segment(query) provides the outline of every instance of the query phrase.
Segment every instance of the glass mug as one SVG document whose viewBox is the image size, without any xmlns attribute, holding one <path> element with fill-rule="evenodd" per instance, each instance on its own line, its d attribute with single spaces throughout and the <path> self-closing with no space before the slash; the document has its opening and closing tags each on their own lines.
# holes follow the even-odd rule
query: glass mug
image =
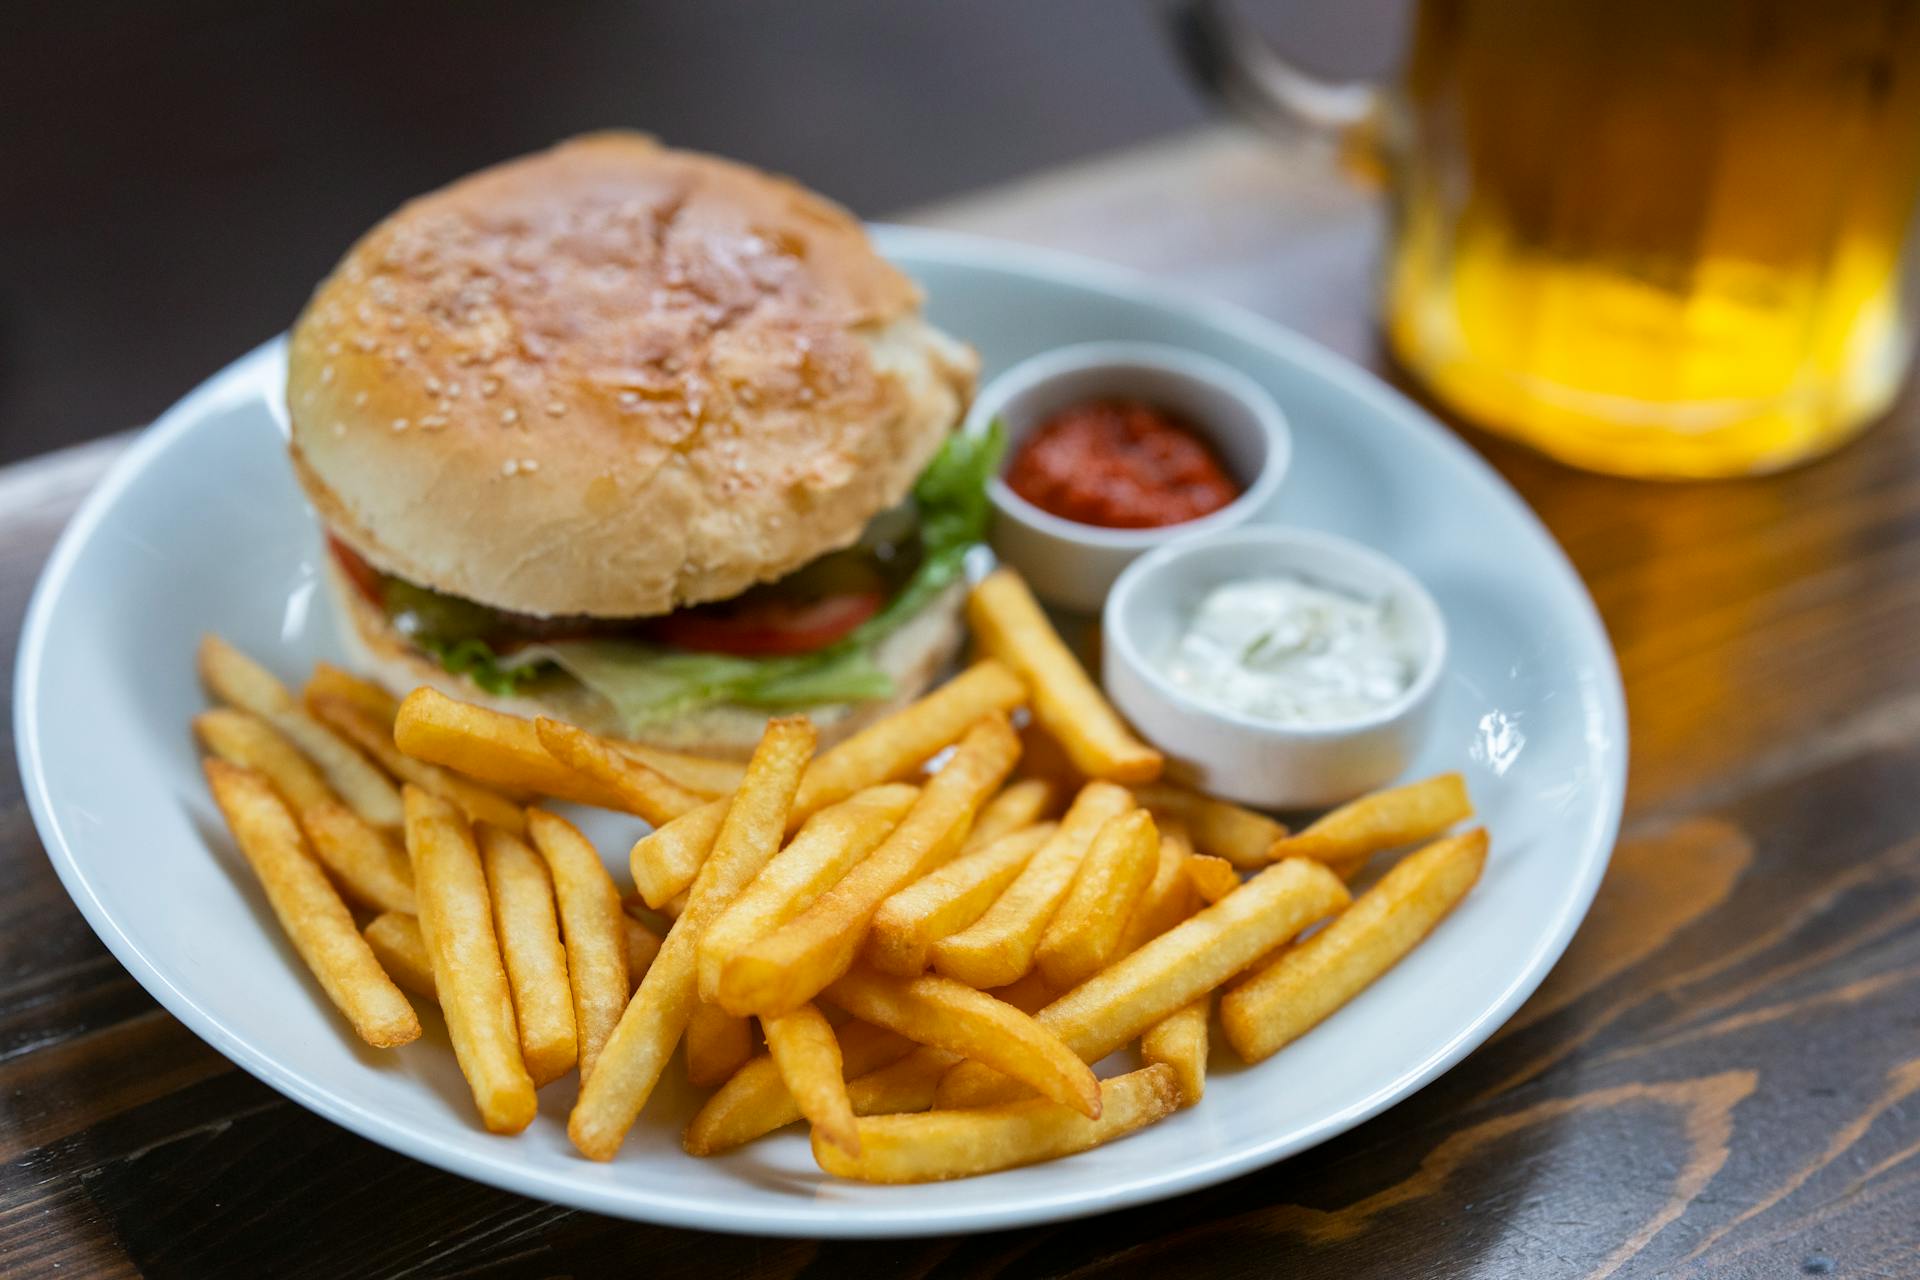
<svg viewBox="0 0 1920 1280">
<path fill-rule="evenodd" d="M 1920 0 L 1421 0 L 1405 70 L 1390 88 L 1324 83 L 1285 63 L 1237 10 L 1216 0 L 1193 0 L 1175 7 L 1177 31 L 1193 68 L 1225 101 L 1264 122 L 1303 121 L 1369 140 L 1388 178 L 1392 234 L 1380 277 L 1382 330 L 1395 359 L 1449 408 L 1581 468 L 1643 476 L 1708 477 L 1769 471 L 1821 454 L 1854 435 L 1892 402 L 1911 356 L 1916 307 L 1910 233 L 1920 172 Z"/>
</svg>

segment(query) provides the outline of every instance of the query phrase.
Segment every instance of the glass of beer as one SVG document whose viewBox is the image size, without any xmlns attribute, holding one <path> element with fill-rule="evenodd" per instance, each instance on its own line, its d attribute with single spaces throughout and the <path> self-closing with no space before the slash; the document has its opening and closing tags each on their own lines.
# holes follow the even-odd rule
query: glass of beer
<svg viewBox="0 0 1920 1280">
<path fill-rule="evenodd" d="M 1325 84 L 1283 61 L 1238 11 L 1217 0 L 1192 0 L 1176 9 L 1184 47 L 1195 67 L 1227 100 L 1267 121 L 1289 116 L 1367 140 L 1387 177 L 1393 230 L 1380 275 L 1382 330 L 1394 359 L 1441 402 L 1476 422 L 1582 468 L 1641 476 L 1706 477 L 1768 472 L 1823 453 L 1849 438 L 1889 406 L 1911 358 L 1917 294 L 1910 246 L 1920 168 L 1920 0 L 1419 0 L 1406 67 L 1391 87 Z"/>
</svg>

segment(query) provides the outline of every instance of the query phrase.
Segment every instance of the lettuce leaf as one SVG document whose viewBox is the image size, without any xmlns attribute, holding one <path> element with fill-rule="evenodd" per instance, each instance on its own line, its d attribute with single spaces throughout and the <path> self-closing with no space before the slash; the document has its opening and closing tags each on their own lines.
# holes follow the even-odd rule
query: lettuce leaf
<svg viewBox="0 0 1920 1280">
<path fill-rule="evenodd" d="M 446 671 L 468 678 L 485 691 L 497 695 L 510 696 L 518 693 L 543 674 L 537 665 L 504 665 L 485 642 L 478 639 L 447 641 L 424 635 L 413 635 L 413 643 L 434 657 Z"/>
<path fill-rule="evenodd" d="M 912 577 L 879 612 L 837 643 L 809 654 L 756 658 L 675 650 L 618 639 L 588 639 L 528 645 L 502 660 L 476 639 L 432 649 L 446 668 L 468 676 L 493 693 L 514 693 L 555 665 L 607 700 L 630 729 L 721 702 L 770 711 L 891 696 L 894 684 L 873 658 L 879 644 L 963 576 L 966 552 L 985 537 L 991 513 L 985 485 L 998 466 L 1006 438 L 997 421 L 984 434 L 950 436 L 916 482 L 912 493 L 920 525 L 922 561 Z"/>
</svg>

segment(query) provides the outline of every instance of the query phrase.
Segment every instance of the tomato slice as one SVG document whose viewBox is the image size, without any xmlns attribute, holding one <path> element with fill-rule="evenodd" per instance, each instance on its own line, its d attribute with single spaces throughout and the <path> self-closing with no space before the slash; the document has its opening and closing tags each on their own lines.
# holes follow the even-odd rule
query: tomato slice
<svg viewBox="0 0 1920 1280">
<path fill-rule="evenodd" d="M 879 611 L 884 600 L 880 593 L 842 593 L 802 602 L 764 598 L 680 610 L 655 620 L 649 629 L 658 641 L 681 649 L 746 657 L 795 655 L 813 652 L 839 641 Z"/>
<path fill-rule="evenodd" d="M 335 536 L 327 534 L 327 542 L 335 558 L 348 578 L 367 600 L 376 605 L 382 604 L 382 584 L 379 572 L 362 557 Z"/>
</svg>

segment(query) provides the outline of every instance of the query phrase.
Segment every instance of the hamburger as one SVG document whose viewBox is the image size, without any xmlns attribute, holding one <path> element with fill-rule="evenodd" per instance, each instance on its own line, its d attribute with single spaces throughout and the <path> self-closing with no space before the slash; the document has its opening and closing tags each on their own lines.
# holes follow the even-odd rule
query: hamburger
<svg viewBox="0 0 1920 1280">
<path fill-rule="evenodd" d="M 397 692 L 425 684 L 517 714 L 550 714 L 640 742 L 738 756 L 750 751 L 770 713 L 806 710 L 831 740 L 918 694 L 950 663 L 959 642 L 964 552 L 983 536 L 997 439 L 957 434 L 978 370 L 973 352 L 925 321 L 917 287 L 878 255 L 851 214 L 798 185 L 722 159 L 667 148 L 639 135 L 602 133 L 486 170 L 406 204 L 363 237 L 316 290 L 290 335 L 287 394 L 292 465 L 326 533 L 328 573 L 346 646 L 360 665 Z"/>
</svg>

